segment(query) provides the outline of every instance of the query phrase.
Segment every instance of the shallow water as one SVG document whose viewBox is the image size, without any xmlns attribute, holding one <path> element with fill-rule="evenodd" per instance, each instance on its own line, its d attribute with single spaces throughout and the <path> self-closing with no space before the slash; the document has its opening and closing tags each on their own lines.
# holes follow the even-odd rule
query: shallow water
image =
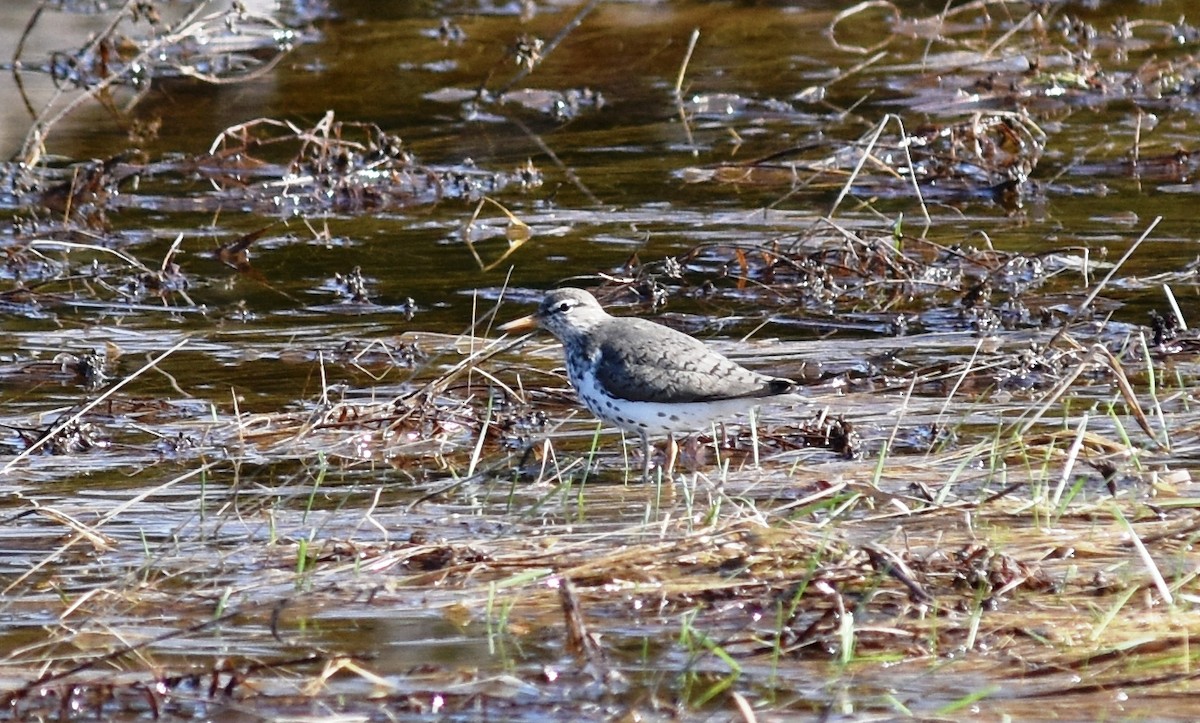
<svg viewBox="0 0 1200 723">
<path fill-rule="evenodd" d="M 1057 589 L 1014 586 L 1013 597 L 1094 621 L 1090 596 L 1145 583 L 1131 552 L 1090 536 L 1116 526 L 1100 469 L 1112 462 L 1125 482 L 1192 467 L 1194 361 L 1155 355 L 1157 389 L 1149 392 L 1143 353 L 1150 309 L 1169 315 L 1165 283 L 1192 324 L 1196 304 L 1193 146 L 1196 19 L 1185 1 L 1094 9 L 1066 2 L 1041 19 L 1019 2 L 934 20 L 942 4 L 899 3 L 900 22 L 878 9 L 829 28 L 842 4 L 594 3 L 386 3 L 349 1 L 257 7 L 271 22 L 231 16 L 211 2 L 205 39 L 163 49 L 148 85 L 115 88 L 108 108 L 93 98 L 48 129 L 44 149 L 27 143 L 30 113 L 55 97 L 47 69 L 108 28 L 117 10 L 70 2 L 46 7 L 22 50 L 20 70 L 0 77 L 0 154 L 35 166 L 6 165 L 0 233 L 9 261 L 0 273 L 4 526 L 0 527 L 0 632 L 6 700 L 19 712 L 94 709 L 114 718 L 150 715 L 152 700 L 183 717 L 233 712 L 531 718 L 720 715 L 741 696 L 762 713 L 1033 715 L 1054 711 L 1154 716 L 1167 689 L 1135 685 L 1116 709 L 1104 689 L 1063 702 L 1039 699 L 1077 674 L 1058 657 L 1136 638 L 1053 635 L 1081 621 L 1068 614 L 1025 638 L 1018 603 L 981 612 L 973 630 L 993 647 L 966 648 L 969 600 L 987 585 L 937 565 L 985 539 L 996 589 L 1022 564 L 1045 566 Z M 636 449 L 574 407 L 548 340 L 489 346 L 493 324 L 527 312 L 543 289 L 565 282 L 602 289 L 615 312 L 650 316 L 705 338 L 742 363 L 804 381 L 805 402 L 762 409 L 759 440 L 736 424 L 682 485 L 637 485 Z M 862 550 L 877 542 L 919 557 L 937 604 L 913 613 L 893 576 L 871 577 Z M 1065 518 L 1043 518 L 1082 413 L 1089 413 L 1088 470 L 1070 478 Z M 1191 488 L 1181 484 L 1167 515 L 1136 488 L 1123 499 L 1145 535 L 1189 521 Z M 575 653 L 565 641 L 561 580 L 570 579 L 602 653 Z M 862 453 L 849 461 L 817 436 L 812 416 L 824 407 L 854 424 Z M 1068 320 L 1081 349 L 1110 348 L 1116 361 L 1053 393 L 1085 355 L 1052 337 Z M 39 2 L 13 0 L 0 7 L 0 58 L 9 58 Z M 1113 366 L 1126 370 L 1155 430 L 1175 430 L 1170 453 L 1142 436 Z M 510 51 L 523 35 L 549 41 L 578 14 L 581 21 L 525 75 Z M 210 84 L 178 72 L 266 62 L 285 50 L 259 77 Z M 56 452 L 21 455 L 41 434 L 99 398 Z M 92 162 L 126 153 L 100 181 L 98 198 L 69 194 Z M 1153 229 L 1086 312 L 1076 312 L 1087 293 L 1146 229 Z M 840 628 L 820 616 L 838 603 L 858 625 L 856 656 L 844 655 Z M 1187 576 L 1186 544 L 1167 535 L 1151 557 Z M 404 153 L 367 157 L 375 128 L 400 138 Z M 929 490 L 951 490 L 931 517 L 908 518 Z M 997 442 L 1003 428 L 1033 451 L 1021 459 Z M 776 618 L 795 595 L 805 603 L 783 634 Z M 1049 557 L 1059 530 L 1082 557 Z M 673 91 L 694 29 L 700 31 L 677 97 Z M 143 42 L 154 30 L 142 21 L 120 29 Z M 1194 582 L 1172 578 L 1187 613 Z M 88 351 L 100 354 L 101 379 L 79 362 Z M 318 149 L 332 138 L 351 142 L 327 158 Z M 1097 687 L 1130 681 L 1091 671 Z M 219 40 L 237 53 L 204 55 Z M 160 9 L 172 23 L 188 4 Z M 1045 398 L 1051 409 L 1021 429 Z M 917 197 L 908 157 L 923 176 Z"/>
</svg>

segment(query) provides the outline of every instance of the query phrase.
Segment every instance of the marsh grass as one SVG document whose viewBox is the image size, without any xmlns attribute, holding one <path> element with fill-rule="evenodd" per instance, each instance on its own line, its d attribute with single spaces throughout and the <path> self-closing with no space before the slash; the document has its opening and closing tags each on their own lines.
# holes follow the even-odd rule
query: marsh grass
<svg viewBox="0 0 1200 723">
<path fill-rule="evenodd" d="M 1190 554 L 1200 493 L 1187 475 L 1173 474 L 1160 429 L 1195 429 L 1194 411 L 1151 386 L 1137 364 L 1152 358 L 1132 349 L 1119 374 L 1108 356 L 1081 357 L 1024 402 L 976 397 L 951 441 L 916 450 L 899 443 L 907 431 L 946 414 L 946 399 L 916 394 L 918 375 L 894 395 L 846 394 L 836 402 L 872 452 L 851 459 L 821 446 L 797 449 L 780 442 L 795 408 L 763 408 L 753 454 L 738 451 L 741 435 L 722 439 L 711 464 L 645 485 L 628 480 L 628 443 L 575 414 L 569 398 L 527 378 L 557 363 L 551 346 L 514 358 L 503 343 L 462 344 L 450 337 L 426 342 L 430 364 L 389 401 L 323 401 L 308 412 L 217 417 L 204 423 L 207 445 L 174 462 L 179 475 L 97 517 L 85 499 L 10 513 L 9 541 L 46 549 L 42 559 L 8 585 L 4 609 L 10 618 L 56 608 L 48 637 L 12 647 L 5 659 L 8 705 L 28 713 L 71 704 L 103 711 L 177 709 L 270 697 L 279 710 L 367 690 L 390 706 L 423 706 L 436 689 L 446 707 L 546 688 L 544 664 L 554 669 L 549 690 L 572 691 L 580 711 L 598 705 L 604 691 L 638 692 L 668 709 L 748 704 L 752 709 L 824 710 L 827 687 L 851 684 L 859 691 L 844 711 L 924 711 L 948 716 L 981 708 L 1025 716 L 1070 691 L 1072 706 L 1112 688 L 1169 694 L 1192 677 L 1196 568 Z M 451 622 L 457 639 L 485 641 L 489 657 L 472 667 L 391 664 L 353 631 L 358 621 L 393 618 Z M 563 584 L 595 650 L 573 663 L 563 633 Z M 982 368 L 978 344 L 964 338 L 960 359 L 940 374 L 959 380 Z M 971 689 L 940 688 L 935 696 L 915 681 L 933 673 L 981 682 Z M 246 475 L 256 458 L 294 459 L 289 475 Z M 218 632 L 223 645 L 243 652 L 219 662 L 196 646 Z M 472 368 L 492 389 L 454 382 Z M 1137 408 L 1156 408 L 1156 426 L 1137 423 Z M 546 425 L 522 426 L 531 407 L 545 414 Z M 1104 414 L 1072 414 L 1088 400 Z M 1000 344 L 993 373 L 1012 357 Z M 237 453 L 204 460 L 218 444 Z M 835 346 L 802 351 L 837 357 Z M 377 482 L 389 466 L 398 482 Z M 558 649 L 558 663 L 534 663 Z"/>
</svg>

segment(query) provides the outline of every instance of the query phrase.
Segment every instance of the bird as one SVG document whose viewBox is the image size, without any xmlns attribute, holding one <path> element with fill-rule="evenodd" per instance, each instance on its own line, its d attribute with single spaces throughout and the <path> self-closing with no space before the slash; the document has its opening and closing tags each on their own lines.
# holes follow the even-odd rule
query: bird
<svg viewBox="0 0 1200 723">
<path fill-rule="evenodd" d="M 643 481 L 650 480 L 650 435 L 666 435 L 673 444 L 675 434 L 696 432 L 709 426 L 712 421 L 748 411 L 765 399 L 792 394 L 798 384 L 790 379 L 766 375 L 749 369 L 716 352 L 697 339 L 649 319 L 609 315 L 590 291 L 566 286 L 546 292 L 535 313 L 497 327 L 504 332 L 539 326 L 562 342 L 568 379 L 585 407 L 602 420 L 640 437 L 643 456 Z M 667 467 L 668 476 L 672 472 L 673 453 Z"/>
</svg>

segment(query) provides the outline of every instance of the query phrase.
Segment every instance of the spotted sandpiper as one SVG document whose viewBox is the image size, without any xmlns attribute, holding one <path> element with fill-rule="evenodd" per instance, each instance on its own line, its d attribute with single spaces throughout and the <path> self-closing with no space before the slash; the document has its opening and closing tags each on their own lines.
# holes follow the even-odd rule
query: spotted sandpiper
<svg viewBox="0 0 1200 723">
<path fill-rule="evenodd" d="M 563 343 L 568 378 L 586 407 L 602 420 L 641 436 L 644 480 L 650 479 L 650 435 L 690 432 L 701 430 L 714 420 L 749 410 L 764 398 L 788 394 L 797 386 L 791 380 L 764 375 L 746 368 L 713 351 L 697 339 L 648 319 L 633 317 L 616 317 L 607 313 L 592 294 L 579 288 L 563 288 L 547 292 L 535 313 L 500 326 L 503 332 L 540 325 Z"/>
</svg>

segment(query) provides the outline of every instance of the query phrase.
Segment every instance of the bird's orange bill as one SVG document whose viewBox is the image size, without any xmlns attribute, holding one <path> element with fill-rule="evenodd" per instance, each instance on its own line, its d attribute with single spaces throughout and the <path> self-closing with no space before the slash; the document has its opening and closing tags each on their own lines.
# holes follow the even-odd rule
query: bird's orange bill
<svg viewBox="0 0 1200 723">
<path fill-rule="evenodd" d="M 532 329 L 537 328 L 538 324 L 536 315 L 531 314 L 526 316 L 519 318 L 496 327 L 498 331 L 504 332 L 515 331 L 526 331 Z"/>
</svg>

